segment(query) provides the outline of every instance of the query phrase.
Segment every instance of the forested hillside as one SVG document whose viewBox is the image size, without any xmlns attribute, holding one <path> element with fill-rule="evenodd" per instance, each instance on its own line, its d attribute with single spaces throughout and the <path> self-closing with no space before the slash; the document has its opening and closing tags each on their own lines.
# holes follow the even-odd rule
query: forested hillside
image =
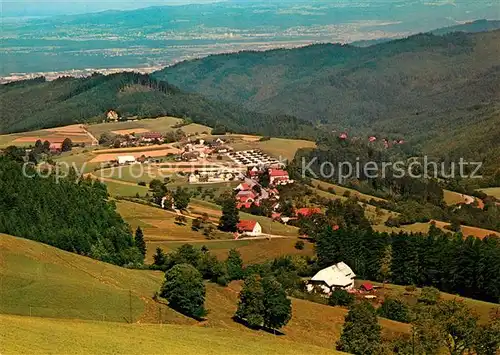
<svg viewBox="0 0 500 355">
<path fill-rule="evenodd" d="M 500 30 L 473 34 L 453 33 L 442 36 L 424 34 L 364 48 L 334 44 L 314 45 L 298 49 L 261 52 L 245 52 L 215 56 L 178 64 L 156 73 L 156 78 L 165 79 L 185 90 L 204 93 L 210 97 L 244 105 L 250 109 L 268 113 L 285 113 L 325 125 L 327 129 L 348 130 L 354 135 L 383 134 L 395 138 L 402 138 L 427 152 L 432 153 L 495 158 L 493 148 L 497 149 L 500 141 L 500 104 L 498 100 L 500 93 Z"/>
<path fill-rule="evenodd" d="M 155 117 L 167 115 L 190 118 L 195 122 L 211 126 L 224 125 L 231 131 L 277 136 L 292 136 L 313 137 L 312 124 L 279 114 L 274 116 L 252 112 L 229 103 L 211 101 L 198 94 L 188 94 L 165 82 L 159 82 L 146 75 L 131 73 L 122 73 L 105 76 L 97 74 L 86 78 L 65 77 L 48 83 L 44 78 L 7 84 L 0 86 L 0 106 L 2 110 L 0 121 L 0 133 L 8 133 L 87 122 L 99 122 L 103 120 L 107 110 L 114 109 L 122 116 Z"/>
<path fill-rule="evenodd" d="M 71 179 L 60 179 L 56 181 L 56 176 L 41 178 L 32 167 L 25 169 L 18 163 L 0 155 L 0 232 L 42 242 L 56 247 L 100 260 L 121 265 L 129 263 L 142 262 L 142 256 L 134 244 L 132 235 L 127 225 L 115 210 L 115 206 L 107 200 L 108 196 L 106 186 L 98 182 L 84 181 L 78 183 Z"/>
</svg>

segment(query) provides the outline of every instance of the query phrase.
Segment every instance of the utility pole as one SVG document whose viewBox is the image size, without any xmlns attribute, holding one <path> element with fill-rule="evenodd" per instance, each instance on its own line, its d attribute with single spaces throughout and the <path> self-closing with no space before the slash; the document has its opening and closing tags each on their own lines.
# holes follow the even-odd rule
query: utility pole
<svg viewBox="0 0 500 355">
<path fill-rule="evenodd" d="M 132 293 L 130 289 L 129 290 L 129 315 L 130 323 L 133 323 L 132 314 Z"/>
</svg>

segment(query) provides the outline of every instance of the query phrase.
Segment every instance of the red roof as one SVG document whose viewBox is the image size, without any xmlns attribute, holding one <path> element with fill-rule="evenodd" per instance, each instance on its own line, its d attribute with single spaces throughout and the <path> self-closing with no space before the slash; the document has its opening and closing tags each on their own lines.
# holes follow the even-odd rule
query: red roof
<svg viewBox="0 0 500 355">
<path fill-rule="evenodd" d="M 51 143 L 49 149 L 54 150 L 62 149 L 62 143 Z"/>
<path fill-rule="evenodd" d="M 246 191 L 251 189 L 251 186 L 249 184 L 244 183 L 240 185 L 242 186 L 241 187 L 240 191 Z"/>
<path fill-rule="evenodd" d="M 237 209 L 241 209 L 243 207 L 247 208 L 247 209 L 251 207 L 252 203 L 253 202 L 239 202 L 241 203 L 237 203 Z"/>
<path fill-rule="evenodd" d="M 157 132 L 149 132 L 144 134 L 144 138 L 149 139 L 158 139 L 162 138 L 162 134 Z"/>
<path fill-rule="evenodd" d="M 296 211 L 297 216 L 298 215 L 299 217 L 299 215 L 307 217 L 312 215 L 315 214 L 321 214 L 321 209 L 319 208 L 301 208 Z"/>
<path fill-rule="evenodd" d="M 279 169 L 270 169 L 269 174 L 273 177 L 287 177 L 289 176 L 287 171 Z"/>
<path fill-rule="evenodd" d="M 272 219 L 278 219 L 280 218 L 282 214 L 280 213 L 275 213 L 277 212 L 273 213 L 272 214 Z"/>
<path fill-rule="evenodd" d="M 237 226 L 238 230 L 241 231 L 252 232 L 254 229 L 257 223 L 256 221 L 247 220 L 243 220 L 239 222 Z"/>
<path fill-rule="evenodd" d="M 361 287 L 362 288 L 367 291 L 372 291 L 374 287 L 373 286 L 371 283 L 367 282 L 366 282 L 362 284 Z"/>
</svg>

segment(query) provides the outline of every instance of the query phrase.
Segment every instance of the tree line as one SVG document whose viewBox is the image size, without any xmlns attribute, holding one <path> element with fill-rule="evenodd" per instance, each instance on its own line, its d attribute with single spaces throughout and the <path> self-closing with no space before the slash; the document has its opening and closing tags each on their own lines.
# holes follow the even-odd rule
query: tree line
<svg viewBox="0 0 500 355">
<path fill-rule="evenodd" d="M 108 201 L 108 193 L 105 185 L 90 179 L 76 179 L 76 175 L 70 174 L 66 179 L 52 175 L 45 178 L 38 175 L 34 168 L 28 165 L 23 174 L 23 168 L 19 163 L 0 155 L 0 226 L 0 232 L 41 242 L 72 252 L 91 257 L 103 261 L 120 265 L 131 264 L 142 264 L 143 256 L 134 243 L 130 229 L 117 212 L 114 203 Z"/>
<path fill-rule="evenodd" d="M 315 236 L 318 267 L 325 267 L 343 261 L 350 265 L 359 278 L 404 285 L 433 286 L 445 292 L 497 303 L 500 301 L 500 238 L 493 236 L 482 239 L 470 237 L 465 238 L 459 233 L 452 235 L 446 234 L 436 227 L 432 225 L 427 235 L 419 233 L 384 233 L 376 232 L 371 229 L 361 229 L 353 227 L 335 230 L 327 225 L 324 231 Z"/>
</svg>

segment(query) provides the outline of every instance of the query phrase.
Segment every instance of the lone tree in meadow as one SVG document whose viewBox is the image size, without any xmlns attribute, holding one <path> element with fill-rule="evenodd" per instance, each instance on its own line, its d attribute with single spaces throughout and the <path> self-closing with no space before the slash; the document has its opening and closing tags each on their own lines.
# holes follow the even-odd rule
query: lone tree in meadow
<svg viewBox="0 0 500 355">
<path fill-rule="evenodd" d="M 288 323 L 291 318 L 292 311 L 291 302 L 287 297 L 283 286 L 273 277 L 268 277 L 261 279 L 259 275 L 253 274 L 246 278 L 244 285 L 240 294 L 240 299 L 235 317 L 244 320 L 252 327 L 258 327 L 263 326 L 269 329 L 279 329 Z"/>
<path fill-rule="evenodd" d="M 173 195 L 173 199 L 175 207 L 180 210 L 185 210 L 189 205 L 191 197 L 191 195 L 187 190 L 180 187 L 178 187 Z"/>
<path fill-rule="evenodd" d="M 139 249 L 140 253 L 145 257 L 147 248 L 146 249 L 146 244 L 144 240 L 144 237 L 142 229 L 138 226 L 135 232 L 135 236 L 134 241 L 135 246 Z"/>
<path fill-rule="evenodd" d="M 264 292 L 260 278 L 258 274 L 253 274 L 245 279 L 243 287 L 240 293 L 240 298 L 235 316 L 241 320 L 245 320 L 250 327 L 261 327 L 264 323 Z"/>
<path fill-rule="evenodd" d="M 286 325 L 291 318 L 292 312 L 291 301 L 287 298 L 285 290 L 281 284 L 273 277 L 267 277 L 262 280 L 262 284 L 264 291 L 264 326 L 271 329 L 278 329 Z"/>
<path fill-rule="evenodd" d="M 70 138 L 66 138 L 62 143 L 62 149 L 61 147 L 62 152 L 64 152 L 71 151 L 72 149 L 73 144 Z"/>
<path fill-rule="evenodd" d="M 170 307 L 182 313 L 200 319 L 208 313 L 204 307 L 205 297 L 205 286 L 203 282 L 203 278 L 200 272 L 196 268 L 189 264 L 177 264 L 165 273 L 165 279 L 160 292 L 160 296 L 168 300 Z"/>
<path fill-rule="evenodd" d="M 238 280 L 242 279 L 243 275 L 243 261 L 241 257 L 241 254 L 235 249 L 231 249 L 228 254 L 228 257 L 226 261 L 226 265 L 228 276 L 230 280 Z"/>
<path fill-rule="evenodd" d="M 337 350 L 355 354 L 375 354 L 379 352 L 381 340 L 381 328 L 378 322 L 375 309 L 371 304 L 366 301 L 363 301 L 352 306 L 345 318 L 345 321 L 340 339 L 337 343 Z"/>
<path fill-rule="evenodd" d="M 226 232 L 237 232 L 237 225 L 239 222 L 239 212 L 236 206 L 236 200 L 231 196 L 229 196 L 223 200 L 222 205 L 222 215 L 219 222 L 219 229 Z"/>
</svg>

